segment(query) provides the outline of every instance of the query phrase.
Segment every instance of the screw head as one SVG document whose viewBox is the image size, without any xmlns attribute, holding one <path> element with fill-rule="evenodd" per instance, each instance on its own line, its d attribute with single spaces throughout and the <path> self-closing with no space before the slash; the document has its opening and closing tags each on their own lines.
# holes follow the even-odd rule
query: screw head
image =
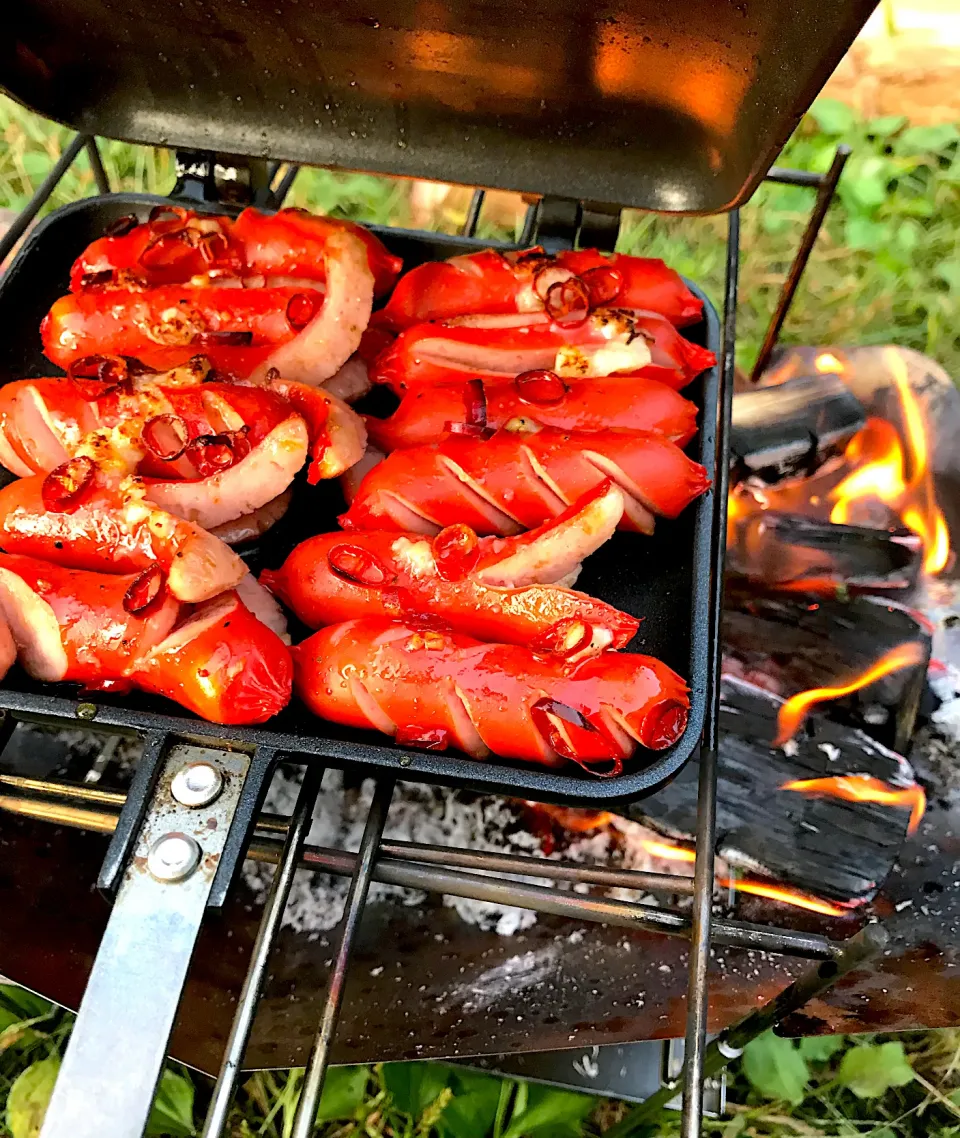
<svg viewBox="0 0 960 1138">
<path fill-rule="evenodd" d="M 152 875 L 160 881 L 172 883 L 184 880 L 192 874 L 199 864 L 201 853 L 200 845 L 190 836 L 177 832 L 173 832 L 160 837 L 150 849 L 147 859 L 147 867 Z"/>
<path fill-rule="evenodd" d="M 400 757 L 399 762 L 400 767 L 409 767 L 412 763 L 412 757 L 404 755 Z"/>
<path fill-rule="evenodd" d="M 185 806 L 197 808 L 207 805 L 216 799 L 223 789 L 223 778 L 221 773 L 213 764 L 205 762 L 195 762 L 179 770 L 172 781 L 171 792 L 176 801 Z"/>
<path fill-rule="evenodd" d="M 83 720 L 92 720 L 96 715 L 98 710 L 96 705 L 88 702 L 84 702 L 78 704 L 75 710 L 76 717 Z"/>
</svg>

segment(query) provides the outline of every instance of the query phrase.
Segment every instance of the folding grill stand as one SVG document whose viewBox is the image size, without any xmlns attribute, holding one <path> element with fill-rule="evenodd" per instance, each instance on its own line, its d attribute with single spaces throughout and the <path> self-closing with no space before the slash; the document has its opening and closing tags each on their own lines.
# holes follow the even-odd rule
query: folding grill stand
<svg viewBox="0 0 960 1138">
<path fill-rule="evenodd" d="M 237 751 L 222 740 L 150 734 L 128 795 L 4 777 L 5 789 L 22 797 L 23 812 L 113 834 L 97 885 L 115 900 L 42 1129 L 42 1138 L 139 1138 L 148 1115 L 204 910 L 222 906 L 235 871 L 245 855 L 277 864 L 204 1128 L 204 1138 L 222 1135 L 295 869 L 300 866 L 351 877 L 339 942 L 295 1119 L 292 1138 L 312 1135 L 356 932 L 371 881 L 502 903 L 582 920 L 685 937 L 691 939 L 685 1060 L 682 1074 L 607 1133 L 622 1138 L 653 1117 L 683 1086 L 682 1136 L 696 1138 L 700 1134 L 704 1079 L 715 1074 L 751 1040 L 883 950 L 888 937 L 880 925 L 869 925 L 846 941 L 712 917 L 717 786 L 720 631 L 728 468 L 718 461 L 713 503 L 714 576 L 708 701 L 701 749 L 695 878 L 609 869 L 521 856 L 382 840 L 395 778 L 380 774 L 357 854 L 305 846 L 323 770 L 309 764 L 290 820 L 259 814 L 275 760 L 297 761 L 263 747 Z M 772 1000 L 706 1044 L 710 944 L 752 948 L 818 962 Z M 227 182 L 260 206 L 280 207 L 298 169 L 290 166 L 274 189 L 280 166 L 220 166 L 210 154 L 178 157 L 178 196 L 209 200 Z M 520 244 L 613 246 L 619 216 L 593 213 L 579 203 L 546 199 L 529 208 Z M 827 175 L 773 168 L 769 180 L 818 188 L 817 203 L 785 284 L 754 374 L 759 375 L 772 352 L 849 152 L 841 147 Z M 723 455 L 733 396 L 735 324 L 739 262 L 739 212 L 729 214 L 719 406 L 715 433 L 717 453 Z M 110 190 L 94 138 L 77 135 L 0 244 L 0 261 L 6 258 L 80 152 L 86 148 L 100 194 Z M 691 913 L 506 880 L 504 874 L 677 895 L 692 895 Z M 473 238 L 485 199 L 478 189 L 470 204 L 463 235 Z M 81 720 L 96 715 L 94 704 L 77 705 Z"/>
</svg>

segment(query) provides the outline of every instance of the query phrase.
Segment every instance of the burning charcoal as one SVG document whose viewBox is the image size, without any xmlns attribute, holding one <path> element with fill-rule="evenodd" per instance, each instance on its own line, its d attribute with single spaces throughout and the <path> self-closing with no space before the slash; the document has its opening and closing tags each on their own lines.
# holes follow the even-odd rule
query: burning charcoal
<svg viewBox="0 0 960 1138">
<path fill-rule="evenodd" d="M 845 902 L 871 893 L 890 871 L 911 823 L 913 772 L 904 759 L 858 729 L 833 722 L 824 714 L 811 715 L 807 730 L 782 749 L 773 746 L 781 700 L 741 679 L 725 675 L 721 695 L 717 849 L 729 863 L 742 865 L 811 893 Z M 628 807 L 629 816 L 673 834 L 693 834 L 696 828 L 698 764 L 693 760 L 659 793 Z M 786 783 L 837 778 L 849 774 L 866 775 L 902 802 L 894 806 L 880 802 L 853 801 L 817 790 L 816 796 L 784 788 Z"/>
<path fill-rule="evenodd" d="M 800 375 L 774 387 L 761 387 L 738 393 L 734 396 L 731 435 L 731 455 L 741 474 L 751 473 L 770 483 L 793 474 L 812 472 L 827 458 L 842 451 L 848 441 L 866 422 L 865 409 L 837 375 Z"/>
<path fill-rule="evenodd" d="M 840 686 L 867 669 L 899 645 L 918 640 L 929 656 L 930 628 L 924 618 L 890 601 L 860 596 L 846 602 L 828 597 L 815 602 L 801 594 L 758 593 L 756 585 L 733 582 L 728 586 L 724 614 L 724 667 L 785 698 L 813 688 Z M 919 699 L 925 679 L 925 666 L 899 670 L 832 705 L 830 715 L 862 730 L 895 749 L 905 747 L 912 733 Z M 879 706 L 888 709 L 887 722 L 877 723 Z M 870 707 L 870 721 L 862 713 Z"/>
<path fill-rule="evenodd" d="M 890 530 L 851 525 L 836 525 L 799 515 L 768 510 L 747 517 L 731 528 L 728 546 L 728 568 L 733 573 L 772 588 L 808 592 L 831 596 L 844 589 L 872 593 L 911 589 L 916 583 L 922 560 L 922 541 L 912 531 L 902 528 Z"/>
<path fill-rule="evenodd" d="M 960 530 L 960 392 L 950 375 L 934 360 L 910 348 L 884 346 L 834 347 L 791 346 L 778 351 L 761 382 L 781 385 L 792 376 L 817 370 L 840 373 L 846 386 L 860 402 L 869 417 L 889 420 L 903 433 L 904 427 L 903 404 L 894 373 L 897 364 L 905 376 L 927 433 L 927 446 L 937 502 L 943 511 L 949 531 Z"/>
</svg>

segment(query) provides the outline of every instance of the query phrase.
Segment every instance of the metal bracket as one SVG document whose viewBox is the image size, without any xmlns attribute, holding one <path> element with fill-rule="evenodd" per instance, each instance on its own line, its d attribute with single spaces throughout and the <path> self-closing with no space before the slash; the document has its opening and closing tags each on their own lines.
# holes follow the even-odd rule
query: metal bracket
<svg viewBox="0 0 960 1138">
<path fill-rule="evenodd" d="M 139 1138 L 146 1124 L 199 929 L 242 795 L 251 757 L 184 744 L 173 744 L 163 764 L 128 862 L 86 989 L 41 1132 L 43 1138 Z"/>
<path fill-rule="evenodd" d="M 222 204 L 230 206 L 265 205 L 269 202 L 272 169 L 266 161 L 208 151 L 176 151 L 176 181 L 170 196 L 174 199 L 193 202 Z"/>
<path fill-rule="evenodd" d="M 621 207 L 600 203 L 546 196 L 530 207 L 520 245 L 541 244 L 548 253 L 580 247 L 613 251 L 620 231 Z"/>
</svg>

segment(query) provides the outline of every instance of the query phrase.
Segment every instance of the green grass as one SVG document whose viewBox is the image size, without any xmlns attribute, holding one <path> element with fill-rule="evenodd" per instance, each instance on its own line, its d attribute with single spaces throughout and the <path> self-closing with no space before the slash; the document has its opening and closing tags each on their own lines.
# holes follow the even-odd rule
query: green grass
<svg viewBox="0 0 960 1138">
<path fill-rule="evenodd" d="M 960 376 L 960 132 L 953 126 L 914 128 L 899 118 L 861 122 L 842 104 L 820 101 L 783 152 L 782 163 L 820 171 L 828 168 L 837 142 L 849 142 L 855 149 L 785 329 L 784 342 L 829 343 L 895 342 L 925 351 Z M 754 1044 L 732 1069 L 731 1114 L 706 1128 L 715 1138 L 780 1138 L 822 1135 L 828 1138 L 946 1138 L 960 1135 L 960 1030 L 904 1035 L 896 1045 L 865 1037 L 799 1048 L 768 1037 Z M 317 1134 L 340 1138 L 572 1138 L 603 1133 L 614 1125 L 626 1134 L 626 1107 L 434 1064 L 343 1068 L 330 1074 Z M 71 1017 L 15 989 L 0 989 L 0 1134 L 14 1138 L 35 1138 Z M 743 210 L 741 301 L 738 316 L 738 361 L 748 369 L 755 357 L 780 285 L 812 207 L 812 191 L 768 185 Z M 620 246 L 623 250 L 661 256 L 719 300 L 722 293 L 725 221 L 721 218 L 687 219 L 629 213 L 625 219 Z M 0 208 L 21 209 L 53 163 L 70 135 L 0 97 Z M 408 183 L 365 175 L 303 170 L 295 184 L 292 203 L 371 222 L 410 223 Z M 231 1138 L 288 1138 L 301 1072 L 252 1075 L 242 1086 L 231 1121 Z M 164 1075 L 150 1133 L 191 1136 L 201 1124 L 210 1081 L 173 1068 Z M 114 188 L 162 194 L 173 186 L 173 164 L 169 152 L 103 141 L 103 159 Z M 82 153 L 47 208 L 96 192 L 92 172 Z M 647 1134 L 677 1135 L 677 1116 L 666 1114 Z M 447 208 L 434 224 L 454 229 L 463 219 Z M 513 237 L 515 232 L 482 222 L 484 237 Z"/>
<path fill-rule="evenodd" d="M 725 1118 L 706 1121 L 704 1133 L 715 1138 L 788 1138 L 820 1135 L 826 1138 L 958 1138 L 960 1127 L 960 1031 L 949 1030 L 898 1036 L 820 1037 L 796 1043 L 767 1034 L 747 1046 L 743 1059 L 731 1065 L 730 1101 Z M 596 1138 L 607 1133 L 610 1138 L 679 1138 L 679 1118 L 669 1110 L 642 1126 L 634 1124 L 630 1106 L 440 1063 L 395 1063 L 330 1069 L 317 1115 L 317 1138 Z M 0 1134 L 5 1138 L 37 1138 L 73 1017 L 15 986 L 0 985 Z M 251 1074 L 242 1082 L 228 1121 L 227 1138 L 289 1138 L 304 1073 L 299 1070 Z M 192 1138 L 202 1127 L 212 1080 L 171 1063 L 164 1071 L 146 1132 L 152 1138 Z"/>
<path fill-rule="evenodd" d="M 861 122 L 842 103 L 820 100 L 784 151 L 781 162 L 808 170 L 826 171 L 839 141 L 855 148 L 783 333 L 784 342 L 867 344 L 893 341 L 933 355 L 954 375 L 960 375 L 960 131 L 954 126 L 912 127 L 900 117 Z M 742 212 L 742 262 L 738 333 L 738 362 L 748 369 L 753 363 L 783 279 L 813 204 L 813 190 L 765 184 Z M 723 294 L 724 218 L 676 218 L 627 212 L 619 248 L 659 256 L 702 285 L 716 303 Z M 382 177 L 304 169 L 296 180 L 290 202 L 359 220 L 406 225 L 410 221 L 409 182 Z M 0 207 L 20 209 L 55 159 L 70 135 L 0 96 L 0 126 L 5 144 L 0 154 Z M 113 187 L 152 193 L 168 193 L 175 177 L 169 151 L 102 142 L 104 161 Z M 66 176 L 48 208 L 96 191 L 85 152 Z M 433 222 L 438 229 L 456 227 L 463 218 L 447 208 Z M 481 222 L 481 232 L 488 237 L 514 237 L 516 230 Z"/>
</svg>

